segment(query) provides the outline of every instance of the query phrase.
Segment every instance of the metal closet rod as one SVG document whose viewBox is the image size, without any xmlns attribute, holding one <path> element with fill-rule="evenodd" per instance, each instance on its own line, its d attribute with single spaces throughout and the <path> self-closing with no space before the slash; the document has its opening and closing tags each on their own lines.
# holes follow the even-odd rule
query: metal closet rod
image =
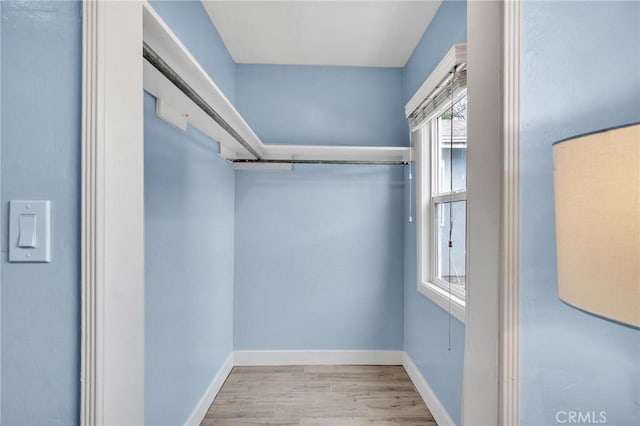
<svg viewBox="0 0 640 426">
<path fill-rule="evenodd" d="M 368 161 L 346 160 L 266 160 L 223 118 L 183 79 L 179 75 L 176 71 L 163 60 L 147 43 L 143 42 L 143 57 L 155 68 L 200 108 L 211 118 L 226 131 L 250 153 L 257 159 L 243 159 L 231 160 L 232 162 L 237 163 L 274 164 L 322 164 L 369 165 L 407 165 L 408 161 Z"/>
<path fill-rule="evenodd" d="M 262 159 L 261 155 L 223 118 L 203 99 L 197 93 L 194 89 L 190 87 L 188 83 L 183 79 L 147 44 L 143 41 L 143 57 L 200 108 L 236 140 L 249 152 L 257 159 Z"/>
<path fill-rule="evenodd" d="M 354 165 L 405 165 L 409 164 L 408 161 L 374 161 L 342 160 L 300 160 L 302 159 L 269 160 L 233 159 L 235 160 L 229 160 L 234 163 L 253 164 L 331 164 Z"/>
</svg>

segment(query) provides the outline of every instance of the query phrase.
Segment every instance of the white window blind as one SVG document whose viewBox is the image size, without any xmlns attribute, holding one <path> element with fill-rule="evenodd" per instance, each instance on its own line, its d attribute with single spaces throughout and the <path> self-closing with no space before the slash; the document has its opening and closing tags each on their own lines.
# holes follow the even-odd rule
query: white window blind
<svg viewBox="0 0 640 426">
<path fill-rule="evenodd" d="M 454 69 L 420 104 L 408 117 L 410 128 L 413 131 L 419 128 L 441 110 L 448 102 L 460 92 L 466 88 L 467 82 L 467 71 L 464 63 Z"/>
</svg>

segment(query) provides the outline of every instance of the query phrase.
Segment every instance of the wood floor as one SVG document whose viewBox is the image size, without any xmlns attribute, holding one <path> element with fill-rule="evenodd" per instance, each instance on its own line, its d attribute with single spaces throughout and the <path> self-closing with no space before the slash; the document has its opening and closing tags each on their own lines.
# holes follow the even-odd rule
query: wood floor
<svg viewBox="0 0 640 426">
<path fill-rule="evenodd" d="M 289 366 L 285 367 L 234 367 L 201 425 L 206 426 L 292 425 L 299 426 L 385 426 L 389 425 L 418 426 L 436 426 L 436 423 L 404 370 L 402 366 Z"/>
</svg>

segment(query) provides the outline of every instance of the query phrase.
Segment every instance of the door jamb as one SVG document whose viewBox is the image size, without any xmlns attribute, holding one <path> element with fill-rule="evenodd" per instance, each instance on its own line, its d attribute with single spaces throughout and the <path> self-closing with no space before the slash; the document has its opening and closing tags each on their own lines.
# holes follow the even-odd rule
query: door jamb
<svg viewBox="0 0 640 426">
<path fill-rule="evenodd" d="M 81 365 L 81 401 L 80 424 L 85 425 L 144 425 L 144 214 L 142 50 L 142 0 L 121 2 L 97 0 L 83 0 L 82 149 L 82 228 L 81 289 L 82 294 Z"/>
<path fill-rule="evenodd" d="M 518 0 L 494 0 L 490 1 L 471 1 L 467 2 L 468 50 L 469 138 L 473 140 L 468 149 L 468 262 L 469 288 L 467 294 L 462 424 L 490 424 L 511 426 L 519 424 L 519 170 L 520 73 L 522 2 Z"/>
</svg>

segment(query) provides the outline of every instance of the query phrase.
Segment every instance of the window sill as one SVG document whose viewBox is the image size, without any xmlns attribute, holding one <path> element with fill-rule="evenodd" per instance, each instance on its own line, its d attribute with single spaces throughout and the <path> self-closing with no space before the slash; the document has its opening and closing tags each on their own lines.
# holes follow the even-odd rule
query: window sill
<svg viewBox="0 0 640 426">
<path fill-rule="evenodd" d="M 418 292 L 446 311 L 451 313 L 456 319 L 464 324 L 465 322 L 465 301 L 453 295 L 449 296 L 449 294 L 430 282 L 418 282 L 417 287 Z"/>
</svg>

